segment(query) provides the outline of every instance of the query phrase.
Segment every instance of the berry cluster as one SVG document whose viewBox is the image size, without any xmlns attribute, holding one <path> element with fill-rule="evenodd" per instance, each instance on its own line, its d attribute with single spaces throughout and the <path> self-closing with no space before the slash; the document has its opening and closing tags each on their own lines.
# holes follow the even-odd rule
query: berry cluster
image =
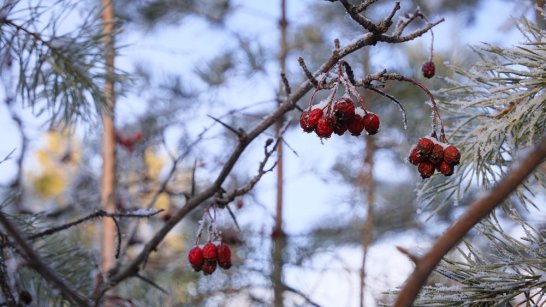
<svg viewBox="0 0 546 307">
<path fill-rule="evenodd" d="M 459 150 L 453 145 L 449 145 L 439 142 L 433 138 L 424 137 L 424 138 L 419 139 L 417 145 L 412 150 L 408 158 L 409 162 L 414 165 L 418 166 L 418 170 L 422 178 L 428 178 L 432 176 L 436 170 L 445 175 L 446 176 L 450 176 L 453 174 L 455 165 L 459 164 L 460 156 Z"/>
<path fill-rule="evenodd" d="M 318 104 L 310 108 L 310 110 L 302 112 L 300 119 L 300 125 L 304 132 L 310 133 L 314 131 L 320 138 L 328 138 L 334 133 L 338 135 L 343 135 L 347 131 L 354 136 L 360 136 L 364 128 L 370 136 L 378 132 L 380 124 L 379 116 L 360 107 L 355 108 L 355 105 L 352 99 L 348 97 L 342 97 L 331 103 L 325 104 Z"/>
<path fill-rule="evenodd" d="M 211 207 L 206 207 L 203 218 L 199 222 L 200 225 L 196 235 L 195 246 L 189 251 L 188 260 L 193 269 L 197 272 L 202 271 L 206 275 L 212 274 L 218 266 L 226 270 L 232 266 L 231 255 L 231 248 L 221 240 L 221 234 L 216 227 L 216 207 L 212 207 L 213 211 L 212 215 L 210 211 Z M 206 220 L 208 223 L 208 242 L 201 248 L 199 244 Z M 217 245 L 212 242 L 214 241 L 221 241 Z"/>
<path fill-rule="evenodd" d="M 379 116 L 367 110 L 364 106 L 364 102 L 357 89 L 352 70 L 347 62 L 341 60 L 337 67 L 337 74 L 328 83 L 327 79 L 330 77 L 330 73 L 321 75 L 320 80 L 316 85 L 315 91 L 312 94 L 308 109 L 302 112 L 300 119 L 300 127 L 307 133 L 315 132 L 321 138 L 329 138 L 334 133 L 341 136 L 348 131 L 352 136 L 360 136 L 364 129 L 369 135 L 373 135 L 378 132 L 380 125 L 380 120 Z M 316 92 L 321 89 L 331 89 L 331 94 L 323 101 L 313 105 L 313 99 Z M 344 86 L 345 94 L 340 98 L 336 98 L 336 94 L 340 86 Z M 351 97 L 356 97 L 359 106 L 355 108 L 355 102 Z"/>
<path fill-rule="evenodd" d="M 204 275 L 209 275 L 213 273 L 216 269 L 217 265 L 224 269 L 228 269 L 232 266 L 231 259 L 231 252 L 230 248 L 227 244 L 221 243 L 217 245 L 211 242 L 207 242 L 202 248 L 197 245 L 193 247 L 190 251 L 188 255 L 188 259 L 190 264 L 196 272 L 203 270 Z"/>
</svg>

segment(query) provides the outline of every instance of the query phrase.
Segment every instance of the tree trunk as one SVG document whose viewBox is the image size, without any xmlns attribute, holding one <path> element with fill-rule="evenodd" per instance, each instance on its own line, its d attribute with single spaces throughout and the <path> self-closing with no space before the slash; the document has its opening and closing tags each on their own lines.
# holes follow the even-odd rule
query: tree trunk
<svg viewBox="0 0 546 307">
<path fill-rule="evenodd" d="M 272 269 L 271 278 L 273 286 L 274 304 L 275 307 L 280 307 L 284 305 L 283 300 L 283 267 L 284 263 L 283 254 L 286 243 L 286 237 L 283 228 L 283 195 L 284 197 L 283 184 L 284 177 L 283 172 L 283 143 L 281 140 L 276 147 L 278 160 L 276 168 L 277 172 L 276 195 L 276 211 L 275 224 L 272 237 L 273 242 L 272 255 Z M 279 65 L 281 73 L 284 73 L 286 69 L 286 59 L 288 51 L 287 40 L 286 0 L 281 0 L 281 16 L 279 21 L 280 37 Z M 275 124 L 275 134 L 277 138 L 281 138 L 281 131 L 283 123 L 282 116 Z M 284 83 L 280 82 L 278 94 L 278 100 L 279 104 L 282 102 L 281 95 L 283 84 Z"/>
<path fill-rule="evenodd" d="M 376 145 L 373 137 L 365 137 L 366 147 L 366 151 L 361 172 L 358 179 L 357 185 L 366 191 L 367 216 L 362 228 L 362 249 L 363 253 L 361 266 L 359 274 L 360 282 L 360 298 L 359 302 L 361 307 L 365 307 L 366 267 L 366 263 L 369 246 L 373 237 L 373 228 L 374 216 L 373 214 L 375 198 L 375 185 L 373 173 L 374 161 L 374 157 L 376 149 Z M 369 53 L 367 48 L 365 47 L 363 57 L 364 75 L 369 74 Z"/>
<path fill-rule="evenodd" d="M 104 129 L 103 136 L 103 162 L 101 192 L 101 202 L 104 210 L 112 212 L 116 210 L 115 192 L 116 184 L 116 146 L 114 120 L 115 101 L 114 84 L 114 58 L 115 54 L 114 47 L 114 13 L 112 0 L 102 0 L 103 9 L 102 13 L 106 68 L 107 82 L 106 80 L 104 89 L 105 103 L 105 108 L 102 113 L 103 125 Z M 114 264 L 116 230 L 114 222 L 110 219 L 103 219 L 101 254 L 101 268 L 103 272 L 107 272 Z"/>
</svg>

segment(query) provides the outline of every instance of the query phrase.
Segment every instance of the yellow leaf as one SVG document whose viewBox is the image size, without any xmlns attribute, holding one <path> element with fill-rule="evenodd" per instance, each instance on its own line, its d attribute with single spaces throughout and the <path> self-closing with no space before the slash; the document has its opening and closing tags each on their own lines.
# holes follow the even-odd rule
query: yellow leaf
<svg viewBox="0 0 546 307">
<path fill-rule="evenodd" d="M 150 178 L 155 179 L 158 177 L 164 165 L 164 159 L 157 154 L 153 148 L 148 147 L 145 151 L 144 154 L 144 161 L 147 167 L 147 173 Z"/>
<path fill-rule="evenodd" d="M 45 172 L 40 175 L 34 179 L 33 184 L 34 189 L 39 196 L 43 198 L 51 198 L 60 195 L 65 189 L 66 185 L 66 181 L 62 174 L 58 172 Z"/>
</svg>

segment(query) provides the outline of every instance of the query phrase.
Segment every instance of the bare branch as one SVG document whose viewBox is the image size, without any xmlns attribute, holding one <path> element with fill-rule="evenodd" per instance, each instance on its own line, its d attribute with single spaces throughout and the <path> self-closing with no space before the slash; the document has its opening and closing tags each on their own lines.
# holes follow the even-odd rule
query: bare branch
<svg viewBox="0 0 546 307">
<path fill-rule="evenodd" d="M 298 60 L 299 63 L 306 76 L 315 88 L 317 88 L 319 85 L 318 81 L 315 78 L 312 73 L 308 69 L 304 59 L 302 58 L 304 57 L 299 57 Z"/>
<path fill-rule="evenodd" d="M 287 96 L 290 96 L 292 91 L 288 80 L 285 73 L 283 71 L 281 74 L 281 78 L 284 88 L 285 92 Z"/>
<path fill-rule="evenodd" d="M 165 210 L 161 209 L 154 211 L 138 211 L 140 210 L 125 212 L 126 213 L 118 212 L 108 212 L 103 210 L 99 210 L 95 212 L 74 221 L 59 226 L 53 227 L 27 237 L 28 240 L 33 241 L 40 238 L 51 235 L 78 225 L 93 219 L 102 217 L 119 218 L 125 217 L 128 218 L 149 218 Z"/>
<path fill-rule="evenodd" d="M 206 115 L 215 121 L 219 123 L 227 129 L 234 133 L 237 137 L 241 138 L 244 137 L 244 132 L 240 129 L 236 129 L 232 127 L 218 119 L 210 115 Z"/>
<path fill-rule="evenodd" d="M 440 236 L 426 254 L 417 261 L 415 270 L 407 279 L 404 286 L 399 294 L 394 307 L 411 306 L 421 288 L 425 283 L 428 277 L 444 256 L 477 224 L 488 215 L 508 197 L 528 176 L 533 171 L 543 162 L 546 157 L 546 135 L 544 135 L 535 147 L 531 149 L 519 164 L 515 165 L 509 173 L 505 176 L 484 196 L 476 200 L 471 204 L 466 212 L 449 228 Z"/>
<path fill-rule="evenodd" d="M 107 290 L 113 287 L 123 280 L 135 275 L 140 270 L 140 266 L 144 263 L 150 253 L 155 250 L 158 245 L 176 224 L 185 217 L 188 213 L 218 193 L 221 189 L 222 185 L 249 144 L 258 136 L 271 126 L 286 113 L 294 109 L 296 104 L 309 90 L 313 88 L 313 78 L 302 83 L 279 107 L 265 118 L 255 127 L 247 133 L 245 138 L 239 140 L 238 144 L 235 146 L 217 175 L 215 180 L 209 187 L 204 189 L 199 193 L 187 200 L 184 206 L 174 213 L 172 217 L 155 234 L 147 243 L 139 254 L 129 263 L 124 268 L 117 270 L 112 270 L 108 280 L 102 290 L 100 295 L 104 295 Z M 381 41 L 387 41 L 383 38 L 389 39 L 388 43 L 397 43 L 405 41 L 406 37 L 398 38 L 391 38 L 387 36 L 366 33 L 346 46 L 334 52 L 320 67 L 315 73 L 309 75 L 316 76 L 328 72 L 344 57 L 366 46 L 373 45 Z M 442 21 L 438 21 L 437 23 L 430 25 L 423 29 L 418 30 L 410 34 L 416 37 L 426 32 L 433 26 Z"/>
<path fill-rule="evenodd" d="M 359 24 L 365 29 L 371 32 L 375 33 L 380 31 L 377 25 L 375 25 L 372 21 L 365 17 L 359 14 L 359 13 L 355 7 L 351 4 L 350 4 L 348 0 L 339 0 L 345 8 L 346 10 L 349 14 L 352 19 Z"/>
</svg>

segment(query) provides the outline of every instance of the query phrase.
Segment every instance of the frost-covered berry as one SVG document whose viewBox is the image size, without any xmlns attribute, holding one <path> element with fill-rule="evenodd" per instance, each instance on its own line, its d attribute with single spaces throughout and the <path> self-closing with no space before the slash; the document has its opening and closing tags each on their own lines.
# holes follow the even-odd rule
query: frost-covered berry
<svg viewBox="0 0 546 307">
<path fill-rule="evenodd" d="M 431 152 L 428 157 L 428 159 L 431 163 L 436 164 L 437 164 L 443 161 L 444 153 L 443 147 L 441 145 L 437 144 L 435 144 L 432 151 Z"/>
<path fill-rule="evenodd" d="M 421 138 L 418 140 L 417 147 L 421 153 L 421 155 L 426 157 L 431 153 L 433 149 L 435 144 L 434 143 L 431 139 L 427 138 Z"/>
<path fill-rule="evenodd" d="M 204 275 L 209 275 L 213 273 L 216 269 L 217 268 L 217 264 L 216 260 L 212 261 L 213 260 L 205 260 L 205 262 L 202 267 L 202 272 L 203 270 Z"/>
<path fill-rule="evenodd" d="M 322 138 L 329 138 L 332 134 L 334 130 L 334 124 L 332 118 L 328 117 L 323 117 L 318 120 L 315 130 L 315 131 L 318 136 Z"/>
<path fill-rule="evenodd" d="M 455 146 L 451 145 L 447 147 L 446 147 L 444 151 L 444 161 L 448 163 L 448 164 L 455 165 L 459 164 L 460 158 L 460 153 L 458 149 Z"/>
<path fill-rule="evenodd" d="M 319 120 L 323 115 L 323 111 L 319 108 L 315 108 L 317 109 L 312 109 L 310 112 L 306 111 L 302 112 L 301 116 L 300 117 L 300 127 L 306 132 L 312 132 L 315 128 Z"/>
<path fill-rule="evenodd" d="M 426 78 L 432 78 L 435 74 L 435 66 L 434 62 L 430 61 L 428 61 L 423 64 L 421 69 L 422 71 L 423 76 Z"/>
<path fill-rule="evenodd" d="M 377 133 L 380 125 L 380 121 L 379 116 L 373 113 L 369 112 L 365 114 L 362 120 L 365 129 L 368 133 L 369 135 L 373 135 Z"/>
<path fill-rule="evenodd" d="M 439 172 L 446 176 L 450 176 L 452 175 L 454 171 L 454 167 L 453 165 L 448 163 L 445 160 L 438 164 L 437 169 Z"/>
<path fill-rule="evenodd" d="M 359 136 L 362 132 L 364 128 L 361 115 L 355 114 L 354 116 L 350 118 L 347 122 L 347 126 L 348 130 L 351 134 L 355 136 Z"/>
<path fill-rule="evenodd" d="M 336 120 L 336 122 L 334 124 L 334 133 L 338 135 L 342 135 L 348 130 L 346 122 L 341 120 Z"/>
<path fill-rule="evenodd" d="M 228 245 L 223 243 L 217 247 L 218 255 L 217 259 L 218 263 L 219 266 L 224 269 L 228 269 L 232 266 L 231 259 L 231 251 Z"/>
<path fill-rule="evenodd" d="M 354 103 L 350 98 L 343 97 L 335 101 L 334 106 L 334 114 L 337 120 L 345 121 L 349 119 L 355 114 L 355 110 Z"/>
<path fill-rule="evenodd" d="M 203 247 L 203 256 L 205 260 L 212 260 L 216 261 L 217 257 L 217 249 L 216 245 L 211 242 L 207 242 Z"/>
<path fill-rule="evenodd" d="M 194 246 L 190 251 L 188 255 L 188 259 L 190 264 L 193 268 L 196 271 L 200 271 L 203 265 L 204 261 L 203 250 L 198 246 Z"/>
<path fill-rule="evenodd" d="M 423 179 L 431 177 L 434 174 L 435 170 L 435 165 L 430 162 L 426 161 L 422 161 L 418 166 L 418 170 L 420 174 Z"/>
<path fill-rule="evenodd" d="M 414 148 L 413 148 L 408 158 L 408 161 L 414 165 L 417 165 L 422 162 L 425 161 L 425 158 L 421 155 L 420 150 L 416 147 Z"/>
</svg>

